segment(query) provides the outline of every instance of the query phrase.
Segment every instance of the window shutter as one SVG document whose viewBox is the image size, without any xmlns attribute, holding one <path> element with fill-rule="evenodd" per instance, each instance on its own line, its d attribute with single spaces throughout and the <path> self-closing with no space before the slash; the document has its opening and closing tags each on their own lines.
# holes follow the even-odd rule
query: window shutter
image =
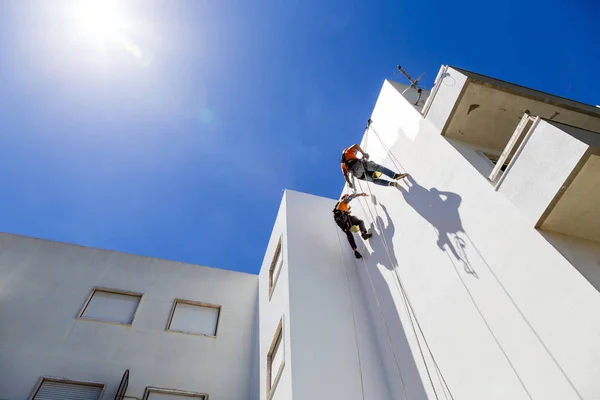
<svg viewBox="0 0 600 400">
<path fill-rule="evenodd" d="M 176 300 L 173 316 L 169 326 L 169 330 L 189 333 L 200 334 L 210 336 L 216 336 L 216 331 L 220 313 L 220 307 L 205 306 L 195 303 L 189 303 L 180 300 Z"/>
<path fill-rule="evenodd" d="M 150 392 L 146 400 L 204 400 L 207 398 L 202 395 L 198 396 L 182 395 L 163 393 Z"/>
<path fill-rule="evenodd" d="M 103 386 L 98 386 L 82 384 L 44 380 L 35 395 L 33 400 L 99 400 L 103 389 Z"/>
<path fill-rule="evenodd" d="M 131 324 L 140 301 L 141 296 L 108 291 L 108 289 L 95 289 L 91 298 L 83 310 L 81 317 L 94 320 L 109 322 L 114 322 L 124 324 Z"/>
</svg>

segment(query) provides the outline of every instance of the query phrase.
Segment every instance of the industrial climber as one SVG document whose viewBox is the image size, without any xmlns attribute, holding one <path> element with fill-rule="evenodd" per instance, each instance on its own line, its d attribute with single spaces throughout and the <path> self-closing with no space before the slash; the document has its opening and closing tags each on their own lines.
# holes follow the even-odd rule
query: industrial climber
<svg viewBox="0 0 600 400">
<path fill-rule="evenodd" d="M 372 235 L 371 233 L 367 233 L 364 222 L 358 218 L 350 214 L 350 208 L 349 203 L 355 198 L 362 196 L 369 196 L 365 193 L 356 193 L 351 195 L 345 194 L 341 197 L 340 201 L 337 202 L 335 208 L 333 209 L 334 219 L 336 223 L 346 235 L 356 258 L 359 259 L 363 256 L 358 252 L 356 243 L 352 233 L 360 231 L 364 240 L 369 239 Z"/>
<path fill-rule="evenodd" d="M 397 182 L 380 179 L 382 174 L 391 178 L 397 180 L 407 177 L 408 173 L 396 173 L 385 167 L 369 160 L 369 155 L 363 151 L 357 143 L 343 150 L 341 161 L 341 167 L 344 177 L 350 188 L 355 189 L 349 178 L 349 172 L 358 179 L 373 183 L 382 186 L 388 186 L 399 187 Z M 362 158 L 358 158 L 357 152 L 361 152 Z"/>
</svg>

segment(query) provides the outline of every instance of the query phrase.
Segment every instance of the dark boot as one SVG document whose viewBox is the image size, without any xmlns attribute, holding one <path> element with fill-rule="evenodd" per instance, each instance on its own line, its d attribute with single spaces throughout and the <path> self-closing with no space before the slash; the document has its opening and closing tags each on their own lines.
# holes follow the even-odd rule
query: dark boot
<svg viewBox="0 0 600 400">
<path fill-rule="evenodd" d="M 409 176 L 409 174 L 405 173 L 401 173 L 403 174 L 396 174 L 393 179 L 397 180 L 402 179 Z"/>
<path fill-rule="evenodd" d="M 354 254 L 357 259 L 361 259 L 362 257 L 362 255 L 357 251 L 359 250 L 354 250 Z"/>
<path fill-rule="evenodd" d="M 368 238 L 372 237 L 372 233 L 366 233 L 366 232 L 362 234 L 362 238 L 365 240 L 370 239 Z"/>
</svg>

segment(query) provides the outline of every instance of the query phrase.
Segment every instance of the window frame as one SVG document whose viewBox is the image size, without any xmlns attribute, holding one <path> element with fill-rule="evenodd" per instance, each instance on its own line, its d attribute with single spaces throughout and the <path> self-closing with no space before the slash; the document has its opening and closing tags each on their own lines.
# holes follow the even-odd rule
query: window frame
<svg viewBox="0 0 600 400">
<path fill-rule="evenodd" d="M 176 298 L 173 303 L 166 326 L 165 331 L 198 336 L 216 339 L 218 335 L 221 318 L 222 310 L 222 306 L 214 304 L 189 300 L 184 299 Z M 192 332 L 188 332 L 175 329 L 171 329 L 171 326 L 177 305 L 178 303 L 209 308 L 213 308 L 218 310 L 217 320 L 215 328 L 215 334 L 213 335 Z"/>
<path fill-rule="evenodd" d="M 274 393 L 282 376 L 285 365 L 285 347 L 283 323 L 283 315 L 277 327 L 267 354 L 267 374 L 266 399 L 270 400 Z M 276 372 L 274 380 L 271 379 L 273 373 L 272 369 L 273 355 L 276 347 L 281 347 L 282 355 L 282 362 L 277 372 Z"/>
<path fill-rule="evenodd" d="M 148 400 L 151 393 L 169 394 L 181 396 L 185 397 L 196 398 L 199 400 L 208 400 L 209 398 L 208 393 L 204 393 L 172 389 L 163 388 L 148 386 L 147 388 L 146 386 L 142 400 Z"/>
<path fill-rule="evenodd" d="M 483 158 L 485 159 L 492 168 L 493 169 L 497 165 L 500 156 L 496 156 L 478 149 L 476 152 Z M 504 173 L 507 168 L 508 168 L 508 162 L 505 162 L 501 168 L 500 169 L 501 173 Z"/>
<path fill-rule="evenodd" d="M 273 294 L 280 275 L 282 271 L 284 266 L 283 241 L 283 236 L 281 235 L 278 241 L 276 249 L 269 268 L 269 301 Z M 277 265 L 277 261 L 281 259 L 281 267 L 276 273 Z"/>
<path fill-rule="evenodd" d="M 515 160 L 521 152 L 529 137 L 539 122 L 540 118 L 541 117 L 532 115 L 527 112 L 525 112 L 498 159 L 498 162 L 488 177 L 489 181 L 496 184 L 496 190 L 497 190 L 505 175 Z M 504 166 L 506 164 L 504 174 L 500 175 L 500 168 Z M 498 163 L 502 163 L 499 167 Z"/>
<path fill-rule="evenodd" d="M 104 287 L 99 287 L 94 287 L 81 308 L 76 319 L 87 321 L 99 322 L 123 326 L 132 326 L 134 323 L 141 304 L 142 300 L 144 294 L 142 293 Z M 111 321 L 107 321 L 99 319 L 83 316 L 86 310 L 93 298 L 93 297 L 96 292 L 101 292 L 117 294 L 130 296 L 139 298 L 136 308 L 132 316 L 131 323 L 126 323 Z"/>
<path fill-rule="evenodd" d="M 83 386 L 87 386 L 100 387 L 102 388 L 99 396 L 99 400 L 102 400 L 106 390 L 107 385 L 103 382 L 90 381 L 84 380 L 76 380 L 67 378 L 50 376 L 41 376 L 35 386 L 32 392 L 28 398 L 28 400 L 33 400 L 39 391 L 45 381 L 52 382 L 62 383 L 67 384 L 73 384 Z"/>
</svg>

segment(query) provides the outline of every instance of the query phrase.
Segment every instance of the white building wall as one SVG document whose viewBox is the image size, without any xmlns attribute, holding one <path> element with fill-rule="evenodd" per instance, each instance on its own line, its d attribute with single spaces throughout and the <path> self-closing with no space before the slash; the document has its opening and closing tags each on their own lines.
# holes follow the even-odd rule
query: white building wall
<svg viewBox="0 0 600 400">
<path fill-rule="evenodd" d="M 378 225 L 377 234 L 365 248 L 367 269 L 373 275 L 380 274 L 378 294 L 389 292 L 390 301 L 383 311 L 388 322 L 399 318 L 393 342 L 396 354 L 404 352 L 397 332 L 405 332 L 425 391 L 431 399 L 433 386 L 441 397 L 444 390 L 450 390 L 454 399 L 596 399 L 600 390 L 600 313 L 600 294 L 531 224 L 515 204 L 499 192 L 439 133 L 450 108 L 439 90 L 426 119 L 419 121 L 417 131 L 404 131 L 403 118 L 414 119 L 414 114 L 405 115 L 406 107 L 387 111 L 403 101 L 399 93 L 390 92 L 391 85 L 385 83 L 373 114 L 373 126 L 387 143 L 394 143 L 390 150 L 414 178 L 400 190 L 361 184 L 376 196 L 378 205 L 354 207 L 355 213 L 371 224 L 377 216 L 383 221 Z M 364 290 L 369 305 L 376 302 L 374 291 Z M 382 157 L 377 160 L 390 167 L 402 169 L 391 160 Z M 380 336 L 380 349 L 390 346 Z M 377 141 L 371 132 L 367 144 Z M 390 250 L 391 262 L 385 251 L 385 244 Z M 429 373 L 420 355 L 422 349 Z M 412 320 L 407 310 L 415 311 Z M 400 280 L 404 286 L 404 292 L 399 289 Z"/>
<path fill-rule="evenodd" d="M 499 186 L 498 191 L 508 197 L 511 202 L 519 208 L 530 222 L 531 226 L 535 225 L 568 178 L 589 147 L 587 144 L 566 133 L 548 122 L 540 120 L 525 142 L 520 153 L 516 155 Z"/>
<path fill-rule="evenodd" d="M 424 115 L 432 126 L 440 132 L 443 130 L 449 117 L 454 109 L 456 103 L 467 84 L 468 76 L 450 67 L 443 66 L 438 75 L 438 81 L 436 81 L 436 88 L 434 88 L 428 100 L 431 104 L 429 108 Z M 402 134 L 411 137 L 417 132 L 403 131 Z M 383 106 L 383 104 L 375 108 L 373 115 L 377 112 L 377 108 Z M 396 112 L 396 117 L 399 115 Z"/>
<path fill-rule="evenodd" d="M 279 323 L 283 317 L 284 353 L 284 367 L 283 372 L 274 390 L 272 400 L 292 400 L 292 361 L 290 331 L 289 293 L 289 278 L 286 225 L 286 208 L 287 191 L 281 203 L 259 275 L 259 316 L 260 320 L 259 337 L 259 375 L 260 399 L 267 399 L 267 356 Z M 281 238 L 284 263 L 278 277 L 271 298 L 269 294 L 269 271 L 278 243 Z"/>
<path fill-rule="evenodd" d="M 371 321 L 362 293 L 361 285 L 348 243 L 341 233 L 338 241 L 338 229 L 332 218 L 333 200 L 287 190 L 283 199 L 259 277 L 260 315 L 260 376 L 261 398 L 266 398 L 267 353 L 280 317 L 284 315 L 285 353 L 285 365 L 283 374 L 273 394 L 273 399 L 330 399 L 334 398 L 355 399 L 365 399 L 392 399 L 387 383 Z M 270 301 L 268 297 L 268 272 L 280 235 L 283 235 L 284 265 Z"/>
<path fill-rule="evenodd" d="M 391 399 L 371 323 L 356 271 L 364 266 L 353 263 L 354 257 L 346 238 L 334 222 L 332 211 L 337 201 L 296 192 L 286 191 L 288 264 L 290 286 L 291 346 L 293 365 L 294 400 L 363 399 Z"/>
<path fill-rule="evenodd" d="M 257 277 L 252 275 L 59 243 L 0 233 L 0 371 L 0 398 L 14 400 L 27 399 L 42 375 L 106 383 L 105 400 L 113 397 L 125 369 L 130 369 L 130 381 L 127 396 L 142 398 L 146 386 L 151 386 L 208 393 L 211 400 L 250 398 L 252 359 L 257 289 Z M 75 319 L 94 285 L 143 293 L 133 325 L 129 326 Z M 212 338 L 164 331 L 175 298 L 211 303 L 222 306 L 217 338 Z"/>
</svg>

